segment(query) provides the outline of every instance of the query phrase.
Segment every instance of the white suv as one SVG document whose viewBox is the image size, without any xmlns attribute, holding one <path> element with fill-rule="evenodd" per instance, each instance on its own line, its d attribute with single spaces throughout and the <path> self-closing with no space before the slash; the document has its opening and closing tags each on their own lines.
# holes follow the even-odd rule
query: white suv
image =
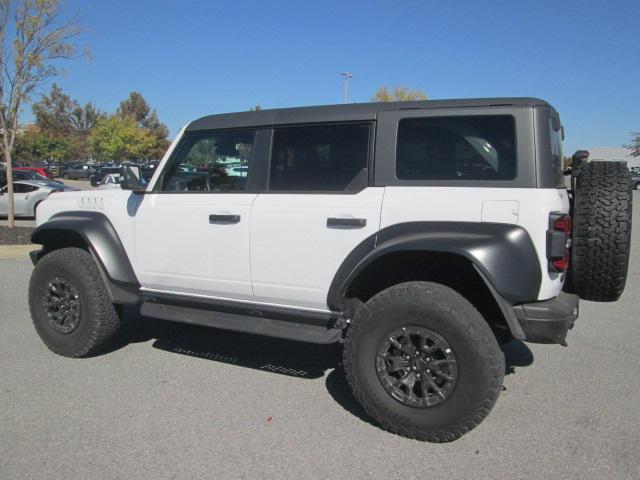
<svg viewBox="0 0 640 480">
<path fill-rule="evenodd" d="M 39 335 L 53 352 L 72 357 L 89 356 L 104 347 L 120 329 L 122 304 L 139 304 L 144 316 L 317 343 L 344 342 L 344 368 L 354 394 L 374 420 L 387 430 L 426 441 L 453 441 L 482 421 L 497 400 L 506 367 L 499 343 L 511 337 L 534 342 L 563 343 L 578 314 L 578 297 L 602 301 L 615 301 L 624 289 L 629 253 L 631 194 L 628 171 L 617 164 L 591 163 L 582 168 L 573 193 L 564 188 L 560 117 L 548 103 L 532 97 L 360 104 L 269 110 L 208 116 L 192 122 L 181 131 L 144 190 L 136 167 L 125 167 L 121 190 L 54 194 L 38 208 L 33 242 L 43 246 L 31 255 L 35 264 L 29 295 L 32 316 Z"/>
</svg>

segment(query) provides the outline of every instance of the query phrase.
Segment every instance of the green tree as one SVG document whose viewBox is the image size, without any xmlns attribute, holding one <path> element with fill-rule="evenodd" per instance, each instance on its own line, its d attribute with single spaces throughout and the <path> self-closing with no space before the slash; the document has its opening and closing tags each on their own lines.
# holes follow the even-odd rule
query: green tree
<svg viewBox="0 0 640 480">
<path fill-rule="evenodd" d="M 634 156 L 640 156 L 640 132 L 633 132 L 632 135 L 632 139 L 630 144 L 626 145 L 625 146 L 625 147 L 630 149 L 631 151 L 631 155 Z"/>
<path fill-rule="evenodd" d="M 87 103 L 84 107 L 63 92 L 61 88 L 54 83 L 49 94 L 42 96 L 41 100 L 33 104 L 32 108 L 38 128 L 42 135 L 50 137 L 49 144 L 53 147 L 62 144 L 68 145 L 66 152 L 67 157 L 84 158 L 89 154 L 86 143 L 90 131 L 100 118 L 104 118 L 105 114 L 91 103 Z M 44 158 L 58 158 L 54 153 L 45 152 Z"/>
<path fill-rule="evenodd" d="M 420 100 L 425 100 L 428 98 L 425 92 L 420 90 L 414 90 L 401 86 L 397 86 L 391 91 L 386 87 L 384 86 L 377 89 L 371 100 L 377 102 L 407 101 Z"/>
<path fill-rule="evenodd" d="M 16 160 L 27 162 L 31 162 L 43 160 L 58 161 L 72 156 L 75 145 L 66 138 L 53 136 L 44 133 L 36 129 L 30 129 L 18 135 L 15 140 L 13 156 Z"/>
<path fill-rule="evenodd" d="M 78 47 L 72 42 L 84 31 L 77 23 L 75 15 L 66 16 L 61 6 L 61 0 L 0 0 L 0 134 L 2 138 L 2 150 L 7 166 L 8 198 L 8 227 L 14 227 L 14 215 L 12 154 L 19 127 L 18 122 L 22 107 L 34 92 L 38 88 L 60 74 L 60 60 L 78 57 Z M 12 33 L 8 34 L 11 26 Z"/>
<path fill-rule="evenodd" d="M 114 115 L 97 121 L 97 125 L 91 130 L 88 140 L 89 151 L 99 160 L 113 160 L 118 161 L 149 158 L 150 153 L 154 150 L 156 140 L 149 130 L 140 127 L 137 121 L 131 116 L 122 117 L 118 115 Z"/>
<path fill-rule="evenodd" d="M 168 127 L 159 120 L 156 110 L 151 107 L 141 93 L 137 92 L 131 92 L 128 98 L 122 101 L 117 110 L 116 114 L 122 118 L 131 117 L 136 121 L 140 128 L 148 130 L 155 139 L 154 147 L 149 153 L 150 158 L 161 158 L 164 154 L 170 143 L 167 138 L 169 133 Z"/>
</svg>

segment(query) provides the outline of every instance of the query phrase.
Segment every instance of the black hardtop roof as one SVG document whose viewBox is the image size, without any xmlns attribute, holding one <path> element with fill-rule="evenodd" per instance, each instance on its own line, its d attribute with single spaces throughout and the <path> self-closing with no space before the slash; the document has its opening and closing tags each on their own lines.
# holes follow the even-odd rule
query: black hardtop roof
<svg viewBox="0 0 640 480">
<path fill-rule="evenodd" d="M 423 109 L 510 106 L 550 106 L 546 101 L 537 98 L 523 97 L 510 97 L 508 98 L 491 98 L 407 101 L 399 102 L 379 102 L 344 104 L 287 108 L 240 112 L 210 115 L 200 118 L 187 125 L 186 131 L 249 127 L 339 121 L 362 121 L 375 119 L 378 112 L 385 111 L 407 109 Z"/>
</svg>

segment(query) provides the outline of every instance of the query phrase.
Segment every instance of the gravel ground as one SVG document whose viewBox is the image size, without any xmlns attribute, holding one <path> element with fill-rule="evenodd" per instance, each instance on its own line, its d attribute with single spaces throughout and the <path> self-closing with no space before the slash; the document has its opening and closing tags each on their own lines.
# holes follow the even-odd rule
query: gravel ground
<svg viewBox="0 0 640 480">
<path fill-rule="evenodd" d="M 568 338 L 568 346 L 524 344 L 514 340 L 505 348 L 508 368 L 504 390 L 491 414 L 479 427 L 456 442 L 445 444 L 420 443 L 385 432 L 372 425 L 351 397 L 340 367 L 340 348 L 316 346 L 143 319 L 131 311 L 126 311 L 127 329 L 119 345 L 107 354 L 79 361 L 56 356 L 47 350 L 34 332 L 28 312 L 26 295 L 31 266 L 27 260 L 0 260 L 0 479 L 72 479 L 312 478 L 385 479 L 406 478 L 487 479 L 505 478 L 576 479 L 640 479 L 640 305 L 637 300 L 640 289 L 640 215 L 636 215 L 631 263 L 626 291 L 617 303 L 581 302 L 581 316 Z M 640 197 L 636 192 L 635 207 L 638 213 Z"/>
<path fill-rule="evenodd" d="M 33 233 L 34 228 L 30 227 L 21 227 L 17 226 L 13 228 L 9 228 L 5 226 L 0 225 L 0 245 L 17 245 L 30 244 L 30 238 L 32 231 Z"/>
</svg>

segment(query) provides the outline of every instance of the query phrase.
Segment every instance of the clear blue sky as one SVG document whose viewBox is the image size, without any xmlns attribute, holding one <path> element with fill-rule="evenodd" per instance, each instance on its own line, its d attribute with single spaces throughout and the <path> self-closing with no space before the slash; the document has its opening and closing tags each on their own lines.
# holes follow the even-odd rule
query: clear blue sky
<svg viewBox="0 0 640 480">
<path fill-rule="evenodd" d="M 70 0 L 69 5 L 80 10 L 83 23 L 93 31 L 81 40 L 93 49 L 93 61 L 76 60 L 66 64 L 67 76 L 57 81 L 66 92 L 81 102 L 92 101 L 109 112 L 132 90 L 140 91 L 155 108 L 174 136 L 182 125 L 204 114 L 245 110 L 258 103 L 264 108 L 337 103 L 342 102 L 342 70 L 353 71 L 352 101 L 368 101 L 378 86 L 402 85 L 425 90 L 432 99 L 495 96 L 536 96 L 547 100 L 559 110 L 566 129 L 565 152 L 586 146 L 619 146 L 629 141 L 629 131 L 640 130 L 640 1 L 578 1 L 380 1 L 264 1 Z"/>
</svg>

